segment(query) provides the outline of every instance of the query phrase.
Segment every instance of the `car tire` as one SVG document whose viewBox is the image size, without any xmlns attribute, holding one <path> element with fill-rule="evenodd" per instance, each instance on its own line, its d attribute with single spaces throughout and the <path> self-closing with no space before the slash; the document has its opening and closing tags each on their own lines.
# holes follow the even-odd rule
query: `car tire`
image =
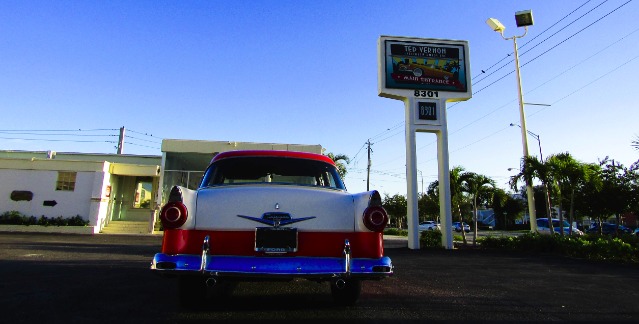
<svg viewBox="0 0 639 324">
<path fill-rule="evenodd" d="M 180 306 L 186 309 L 197 309 L 203 306 L 207 297 L 207 289 L 205 281 L 203 277 L 197 276 L 180 276 L 178 286 L 178 294 Z"/>
<path fill-rule="evenodd" d="M 413 70 L 413 75 L 416 77 L 421 77 L 423 74 L 423 70 L 419 68 L 417 68 Z"/>
<path fill-rule="evenodd" d="M 332 281 L 331 284 L 331 293 L 333 300 L 336 305 L 343 306 L 350 306 L 354 305 L 357 301 L 360 295 L 361 291 L 361 281 L 356 279 L 344 279 L 344 286 L 340 288 L 337 284 L 338 280 Z"/>
</svg>

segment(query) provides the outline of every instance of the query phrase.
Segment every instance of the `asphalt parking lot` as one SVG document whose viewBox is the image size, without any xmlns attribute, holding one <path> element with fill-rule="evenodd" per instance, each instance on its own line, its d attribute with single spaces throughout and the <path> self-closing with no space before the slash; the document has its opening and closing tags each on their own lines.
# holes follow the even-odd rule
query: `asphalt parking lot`
<svg viewBox="0 0 639 324">
<path fill-rule="evenodd" d="M 306 281 L 296 281 L 284 283 L 241 283 L 231 298 L 198 311 L 186 311 L 178 307 L 175 298 L 177 287 L 176 281 L 155 276 L 148 269 L 151 258 L 161 245 L 161 236 L 36 234 L 21 233 L 0 233 L 0 308 L 3 323 L 84 323 L 88 322 L 149 323 L 276 321 L 280 322 L 331 321 L 358 323 L 415 323 L 429 321 L 639 321 L 639 266 L 608 264 L 550 256 L 525 256 L 509 253 L 468 250 L 411 250 L 389 242 L 385 253 L 393 259 L 396 275 L 385 280 L 365 282 L 360 300 L 356 306 L 343 308 L 332 305 L 328 286 Z"/>
</svg>

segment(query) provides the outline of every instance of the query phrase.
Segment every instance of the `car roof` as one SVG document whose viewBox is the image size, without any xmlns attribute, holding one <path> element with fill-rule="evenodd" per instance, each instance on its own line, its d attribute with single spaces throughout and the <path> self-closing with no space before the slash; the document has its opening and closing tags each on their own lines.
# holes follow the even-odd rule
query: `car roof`
<svg viewBox="0 0 639 324">
<path fill-rule="evenodd" d="M 306 152 L 289 151 L 273 150 L 239 150 L 235 151 L 228 151 L 217 154 L 212 160 L 211 163 L 224 159 L 238 157 L 273 157 L 296 158 L 312 160 L 319 161 L 335 165 L 334 161 L 327 156 L 324 155 Z"/>
</svg>

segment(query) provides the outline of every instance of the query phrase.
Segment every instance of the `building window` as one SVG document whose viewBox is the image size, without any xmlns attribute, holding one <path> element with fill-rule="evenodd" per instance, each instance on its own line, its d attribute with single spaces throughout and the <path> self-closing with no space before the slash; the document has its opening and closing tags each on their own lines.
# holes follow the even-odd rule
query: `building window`
<svg viewBox="0 0 639 324">
<path fill-rule="evenodd" d="M 75 187 L 76 177 L 77 172 L 67 172 L 59 171 L 57 180 L 56 185 L 56 190 L 61 191 L 74 191 Z"/>
</svg>

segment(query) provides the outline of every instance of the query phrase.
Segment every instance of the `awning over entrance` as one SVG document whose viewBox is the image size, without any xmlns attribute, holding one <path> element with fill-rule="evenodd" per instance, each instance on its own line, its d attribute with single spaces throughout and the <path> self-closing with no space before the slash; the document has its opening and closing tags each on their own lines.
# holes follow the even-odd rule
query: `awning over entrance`
<svg viewBox="0 0 639 324">
<path fill-rule="evenodd" d="M 129 164 L 115 163 L 111 163 L 109 172 L 114 175 L 129 176 L 145 176 L 156 177 L 160 175 L 160 166 L 154 165 L 139 165 Z"/>
</svg>

